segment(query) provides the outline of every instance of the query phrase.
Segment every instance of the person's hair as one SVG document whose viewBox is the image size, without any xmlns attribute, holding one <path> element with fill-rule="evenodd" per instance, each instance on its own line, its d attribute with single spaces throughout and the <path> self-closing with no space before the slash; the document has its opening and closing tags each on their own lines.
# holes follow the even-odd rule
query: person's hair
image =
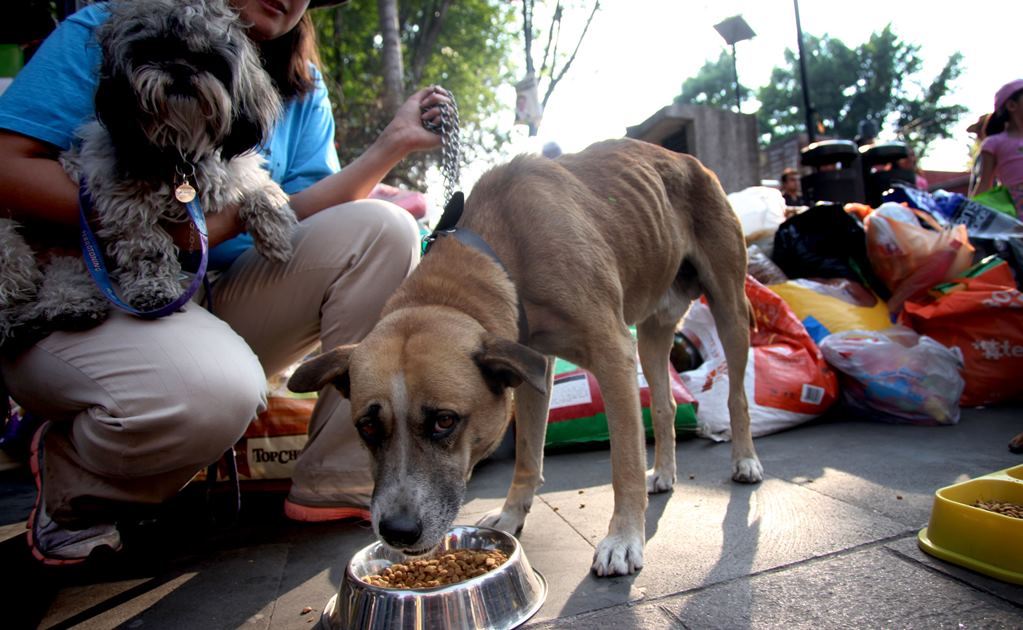
<svg viewBox="0 0 1023 630">
<path fill-rule="evenodd" d="M 787 168 L 783 170 L 781 176 L 780 181 L 783 185 L 791 178 L 798 178 L 798 171 L 793 168 Z"/>
<path fill-rule="evenodd" d="M 998 111 L 992 113 L 988 118 L 987 122 L 983 129 L 985 136 L 996 134 L 1004 131 L 1008 121 L 1008 114 L 1006 105 L 1004 104 Z M 1010 101 L 1016 101 L 1023 93 L 1023 88 L 1012 93 L 1005 101 L 1006 104 Z"/>
<path fill-rule="evenodd" d="M 278 92 L 284 100 L 302 96 L 313 91 L 315 84 L 312 66 L 320 67 L 315 27 L 308 11 L 290 32 L 278 38 L 258 43 L 263 65 L 273 81 Z"/>
</svg>

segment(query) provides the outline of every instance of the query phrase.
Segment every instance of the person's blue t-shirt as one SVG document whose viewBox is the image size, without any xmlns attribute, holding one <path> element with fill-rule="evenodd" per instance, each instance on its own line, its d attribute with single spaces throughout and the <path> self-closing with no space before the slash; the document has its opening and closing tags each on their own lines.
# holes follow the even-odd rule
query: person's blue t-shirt
<svg viewBox="0 0 1023 630">
<path fill-rule="evenodd" d="M 95 29 L 107 19 L 109 14 L 105 4 L 94 4 L 71 15 L 50 35 L 0 98 L 0 128 L 12 131 L 67 149 L 75 142 L 77 129 L 94 117 L 94 97 L 101 60 L 101 51 L 95 36 Z M 316 86 L 313 92 L 285 103 L 282 115 L 265 146 L 260 149 L 272 177 L 288 195 L 296 193 L 340 169 L 334 142 L 334 123 L 327 91 L 318 70 L 315 74 Z M 211 269 L 225 268 L 239 255 L 252 245 L 251 237 L 243 234 L 212 248 L 209 264 Z"/>
</svg>

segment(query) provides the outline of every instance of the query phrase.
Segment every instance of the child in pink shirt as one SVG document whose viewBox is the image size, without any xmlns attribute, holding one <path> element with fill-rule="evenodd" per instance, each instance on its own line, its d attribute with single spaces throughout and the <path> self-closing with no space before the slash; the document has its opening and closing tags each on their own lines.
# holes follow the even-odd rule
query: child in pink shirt
<svg viewBox="0 0 1023 630">
<path fill-rule="evenodd" d="M 997 178 L 1008 190 L 1016 211 L 1017 217 L 1023 219 L 1023 79 L 1017 79 L 1006 84 L 999 89 L 995 97 L 994 113 L 989 117 L 985 131 L 987 136 L 981 145 L 981 169 L 980 176 L 972 194 L 976 195 L 991 188 Z"/>
</svg>

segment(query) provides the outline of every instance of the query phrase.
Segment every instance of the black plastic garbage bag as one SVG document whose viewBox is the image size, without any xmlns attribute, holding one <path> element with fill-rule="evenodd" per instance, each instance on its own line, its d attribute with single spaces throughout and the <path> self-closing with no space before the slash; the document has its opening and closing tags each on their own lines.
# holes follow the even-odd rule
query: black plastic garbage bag
<svg viewBox="0 0 1023 630">
<path fill-rule="evenodd" d="M 869 287 L 882 299 L 887 300 L 891 293 L 874 273 L 867 256 L 865 231 L 861 222 L 837 204 L 819 204 L 790 218 L 780 225 L 775 235 L 772 259 L 789 278 L 844 278 L 862 283 Z"/>
</svg>

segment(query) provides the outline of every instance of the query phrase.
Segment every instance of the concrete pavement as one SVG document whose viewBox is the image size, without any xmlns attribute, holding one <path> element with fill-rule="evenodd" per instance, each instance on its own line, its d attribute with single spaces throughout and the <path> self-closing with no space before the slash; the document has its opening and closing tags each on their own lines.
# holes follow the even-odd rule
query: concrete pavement
<svg viewBox="0 0 1023 630">
<path fill-rule="evenodd" d="M 1016 406 L 964 410 L 960 423 L 950 427 L 919 427 L 870 421 L 847 411 L 756 441 L 767 479 L 754 487 L 729 481 L 729 446 L 689 437 L 678 441 L 679 478 L 673 492 L 650 497 L 644 569 L 632 577 L 596 578 L 588 571 L 594 546 L 605 533 L 612 506 L 607 448 L 550 453 L 545 463 L 545 482 L 520 538 L 533 567 L 545 576 L 551 588 L 544 606 L 526 625 L 530 628 L 1023 628 L 1023 589 L 926 556 L 917 547 L 916 534 L 928 521 L 935 489 L 1023 462 L 1006 448 L 1011 436 L 1023 429 L 1023 408 Z M 5 572 L 0 623 L 5 628 L 296 629 L 313 627 L 328 599 L 336 592 L 347 558 L 374 538 L 364 523 L 298 524 L 281 516 L 282 493 L 244 493 L 241 520 L 231 525 L 222 514 L 229 495 L 214 495 L 211 512 L 198 491 L 186 492 L 143 523 L 124 531 L 125 551 L 78 567 L 56 569 L 39 566 L 27 552 L 23 530 L 34 493 L 24 469 L 0 473 L 0 564 Z M 474 475 L 459 522 L 468 523 L 501 504 L 513 467 L 506 454 L 482 463 Z"/>
</svg>

